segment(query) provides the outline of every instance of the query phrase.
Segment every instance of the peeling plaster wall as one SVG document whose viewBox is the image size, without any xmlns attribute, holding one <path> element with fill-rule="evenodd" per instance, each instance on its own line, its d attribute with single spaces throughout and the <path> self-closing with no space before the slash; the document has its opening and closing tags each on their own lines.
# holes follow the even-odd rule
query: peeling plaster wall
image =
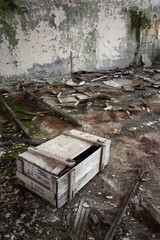
<svg viewBox="0 0 160 240">
<path fill-rule="evenodd" d="M 157 58 L 160 53 L 160 5 L 159 0 L 111 0 L 85 0 L 81 1 L 75 0 L 50 0 L 46 1 L 42 0 L 1 0 L 0 7 L 0 51 L 1 55 L 0 62 L 0 80 L 7 80 L 40 77 L 45 77 L 70 73 L 70 53 L 72 50 L 73 56 L 73 71 L 79 71 L 84 70 L 91 71 L 108 69 L 118 67 L 124 67 L 135 61 L 138 62 L 142 53 L 147 53 L 153 61 Z"/>
</svg>

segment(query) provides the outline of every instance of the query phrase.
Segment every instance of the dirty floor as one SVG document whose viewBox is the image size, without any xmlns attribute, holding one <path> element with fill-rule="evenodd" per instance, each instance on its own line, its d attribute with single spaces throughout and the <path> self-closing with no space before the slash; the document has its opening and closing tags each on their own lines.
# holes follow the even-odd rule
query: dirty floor
<svg viewBox="0 0 160 240">
<path fill-rule="evenodd" d="M 55 208 L 47 202 L 20 185 L 16 181 L 16 157 L 33 144 L 22 140 L 24 134 L 17 126 L 2 104 L 0 106 L 0 231 L 0 239 L 40 239 L 55 239 L 59 240 L 75 239 L 73 231 L 73 224 L 80 200 L 84 199 L 92 209 L 102 209 L 113 213 L 112 220 L 101 221 L 98 225 L 87 224 L 86 239 L 104 240 L 105 236 L 131 187 L 135 179 L 138 169 L 146 170 L 141 183 L 134 196 L 132 197 L 126 212 L 115 235 L 115 240 L 144 240 L 160 239 L 160 226 L 155 217 L 146 206 L 146 200 L 151 203 L 160 219 L 160 120 L 160 66 L 149 68 L 131 68 L 110 70 L 106 72 L 81 72 L 75 73 L 71 76 L 37 79 L 10 83 L 0 86 L 0 93 L 1 97 L 15 113 L 29 132 L 32 139 L 42 142 L 58 136 L 65 130 L 75 129 L 111 139 L 111 145 L 109 163 L 102 172 L 97 175 L 82 189 L 77 193 L 75 198 L 60 209 Z M 51 111 L 35 101 L 32 97 L 28 96 L 27 92 L 31 93 L 50 106 L 65 112 L 80 122 L 82 126 L 78 126 L 58 117 Z"/>
</svg>

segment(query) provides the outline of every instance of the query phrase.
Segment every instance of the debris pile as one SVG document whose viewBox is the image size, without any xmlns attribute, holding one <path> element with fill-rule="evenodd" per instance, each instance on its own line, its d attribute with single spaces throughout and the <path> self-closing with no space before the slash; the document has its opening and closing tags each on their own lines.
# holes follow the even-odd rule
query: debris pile
<svg viewBox="0 0 160 240">
<path fill-rule="evenodd" d="M 132 196 L 120 222 L 116 226 L 115 238 L 123 240 L 134 239 L 159 239 L 160 210 L 159 179 L 160 131 L 160 69 L 156 67 L 147 67 L 145 68 L 131 68 L 110 70 L 102 72 L 77 72 L 58 81 L 54 78 L 33 79 L 9 84 L 0 88 L 0 175 L 0 193 L 1 199 L 0 234 L 2 239 L 34 239 L 50 239 L 54 237 L 59 240 L 66 239 L 75 239 L 76 234 L 81 239 L 112 239 L 111 229 L 121 211 L 125 199 L 135 177 L 137 169 L 142 168 L 145 172 L 141 183 L 134 196 Z M 39 145 L 46 141 L 56 137 L 64 131 L 69 131 L 74 128 L 80 131 L 111 139 L 112 144 L 109 164 L 106 168 L 83 188 L 70 203 L 65 204 L 62 208 L 58 210 L 28 190 L 16 183 L 16 159 L 19 154 L 25 152 L 29 147 L 33 150 L 35 146 Z M 143 56 L 143 61 L 147 62 L 146 56 Z M 77 204 L 84 199 L 83 203 Z"/>
</svg>

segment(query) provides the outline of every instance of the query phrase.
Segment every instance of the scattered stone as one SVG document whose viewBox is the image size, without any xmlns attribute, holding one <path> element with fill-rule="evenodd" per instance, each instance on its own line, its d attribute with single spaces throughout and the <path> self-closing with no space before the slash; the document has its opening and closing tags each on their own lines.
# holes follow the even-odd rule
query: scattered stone
<svg viewBox="0 0 160 240">
<path fill-rule="evenodd" d="M 7 213 L 5 216 L 5 218 L 7 218 L 8 219 L 11 215 L 11 213 Z"/>
<path fill-rule="evenodd" d="M 136 131 L 137 128 L 136 127 L 132 127 L 128 129 L 131 131 Z"/>
<path fill-rule="evenodd" d="M 18 234 L 21 236 L 23 236 L 25 234 L 25 230 L 23 230 Z"/>
<path fill-rule="evenodd" d="M 156 234 L 152 234 L 152 238 L 155 239 L 156 238 Z"/>
<path fill-rule="evenodd" d="M 14 240 L 15 238 L 15 236 L 13 235 L 11 235 L 11 240 Z"/>
<path fill-rule="evenodd" d="M 6 238 L 10 238 L 10 235 L 8 234 L 3 236 Z"/>
<path fill-rule="evenodd" d="M 113 196 L 106 196 L 107 199 L 113 199 Z"/>
</svg>

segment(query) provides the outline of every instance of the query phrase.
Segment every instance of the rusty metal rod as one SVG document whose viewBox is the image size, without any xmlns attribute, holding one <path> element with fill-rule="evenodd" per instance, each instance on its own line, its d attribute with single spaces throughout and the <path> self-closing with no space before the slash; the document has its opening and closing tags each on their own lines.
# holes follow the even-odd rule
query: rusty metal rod
<svg viewBox="0 0 160 240">
<path fill-rule="evenodd" d="M 112 224 L 104 239 L 105 240 L 112 240 L 114 237 L 118 227 L 127 209 L 129 203 L 132 197 L 139 185 L 145 172 L 144 170 L 140 169 L 138 169 L 138 173 L 134 182 L 131 188 L 122 205 L 120 210 Z"/>
</svg>

